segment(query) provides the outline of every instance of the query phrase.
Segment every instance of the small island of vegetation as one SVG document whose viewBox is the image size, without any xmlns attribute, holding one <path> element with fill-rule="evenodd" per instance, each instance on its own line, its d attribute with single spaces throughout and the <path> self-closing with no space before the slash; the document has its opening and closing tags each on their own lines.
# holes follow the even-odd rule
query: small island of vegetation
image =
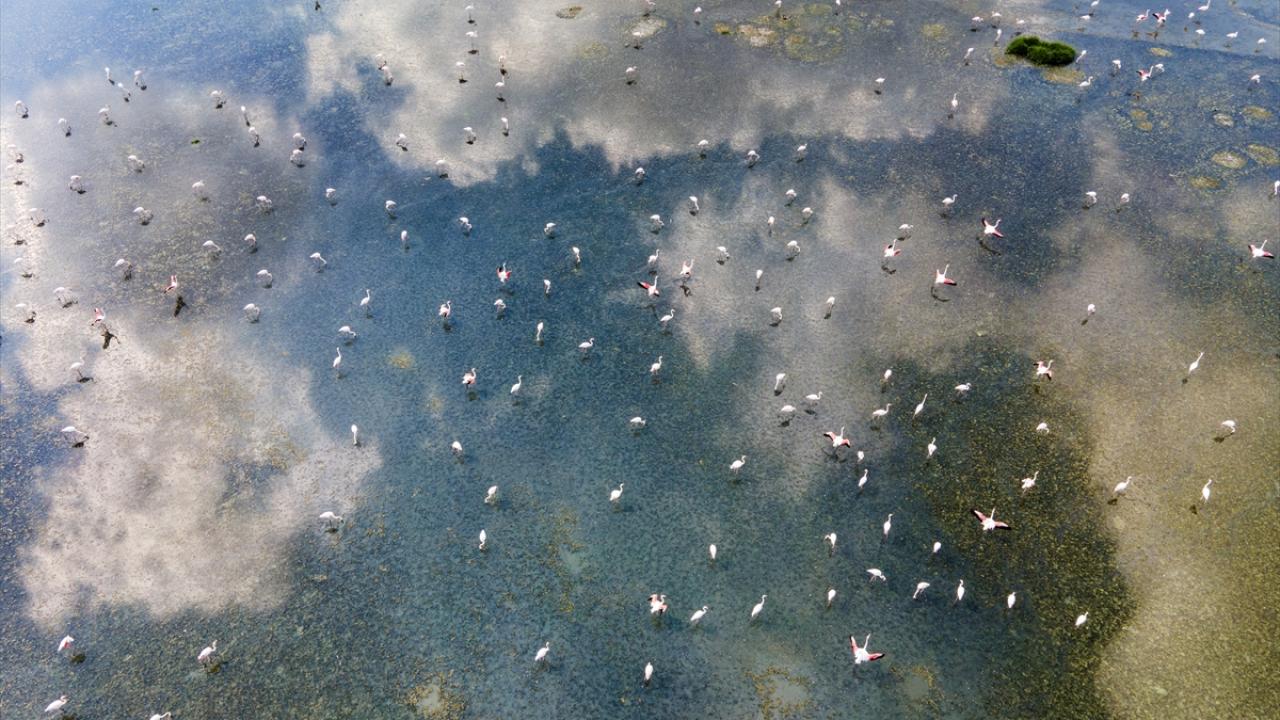
<svg viewBox="0 0 1280 720">
<path fill-rule="evenodd" d="M 1005 53 L 1025 58 L 1036 65 L 1049 66 L 1061 66 L 1069 64 L 1075 60 L 1076 51 L 1072 46 L 1059 42 L 1046 42 L 1033 35 L 1024 35 L 1016 38 L 1007 45 Z"/>
</svg>

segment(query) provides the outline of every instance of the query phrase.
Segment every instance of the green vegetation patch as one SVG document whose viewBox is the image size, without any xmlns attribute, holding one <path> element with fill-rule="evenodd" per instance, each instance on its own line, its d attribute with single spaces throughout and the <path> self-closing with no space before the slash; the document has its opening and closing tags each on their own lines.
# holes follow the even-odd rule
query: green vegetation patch
<svg viewBox="0 0 1280 720">
<path fill-rule="evenodd" d="M 1077 52 L 1072 46 L 1060 42 L 1044 41 L 1033 35 L 1024 35 L 1016 38 L 1006 46 L 1006 53 L 1024 58 L 1037 65 L 1048 66 L 1061 66 L 1069 64 L 1075 60 Z"/>
</svg>

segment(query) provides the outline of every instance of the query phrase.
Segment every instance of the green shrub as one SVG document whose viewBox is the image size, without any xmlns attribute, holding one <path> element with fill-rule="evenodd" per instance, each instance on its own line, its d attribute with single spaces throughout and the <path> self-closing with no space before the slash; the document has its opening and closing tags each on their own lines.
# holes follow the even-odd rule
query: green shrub
<svg viewBox="0 0 1280 720">
<path fill-rule="evenodd" d="M 1025 58 L 1036 65 L 1059 66 L 1070 64 L 1076 59 L 1076 50 L 1069 45 L 1059 42 L 1046 42 L 1033 35 L 1024 35 L 1016 38 L 1006 46 L 1006 53 Z"/>
</svg>

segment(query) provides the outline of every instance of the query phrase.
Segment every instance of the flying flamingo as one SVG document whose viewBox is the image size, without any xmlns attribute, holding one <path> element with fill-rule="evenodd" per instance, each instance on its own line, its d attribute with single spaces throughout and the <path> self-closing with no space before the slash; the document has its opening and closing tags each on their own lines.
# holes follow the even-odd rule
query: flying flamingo
<svg viewBox="0 0 1280 720">
<path fill-rule="evenodd" d="M 1009 524 L 995 519 L 995 508 L 993 507 L 989 515 L 975 509 L 970 510 L 980 521 L 984 532 L 996 529 L 1000 529 L 1007 530 L 1011 529 Z"/>
<path fill-rule="evenodd" d="M 856 638 L 852 635 L 849 636 L 849 641 L 855 664 L 859 664 L 876 661 L 884 657 L 885 653 L 869 653 L 866 648 L 869 642 L 870 633 L 864 640 L 862 646 L 857 645 Z"/>
<path fill-rule="evenodd" d="M 1004 235 L 998 229 L 1002 219 L 996 219 L 995 223 L 990 223 L 984 216 L 981 220 L 983 228 L 983 236 L 986 237 L 992 236 L 1003 239 Z"/>
<path fill-rule="evenodd" d="M 842 425 L 838 433 L 828 431 L 828 432 L 823 433 L 823 436 L 831 440 L 833 449 L 837 449 L 841 447 L 851 447 L 851 440 L 843 435 L 845 429 Z"/>
<path fill-rule="evenodd" d="M 657 278 L 655 274 L 653 283 L 649 283 L 640 281 L 636 284 L 646 291 L 649 298 L 655 298 L 660 296 L 660 291 L 657 284 Z"/>
</svg>

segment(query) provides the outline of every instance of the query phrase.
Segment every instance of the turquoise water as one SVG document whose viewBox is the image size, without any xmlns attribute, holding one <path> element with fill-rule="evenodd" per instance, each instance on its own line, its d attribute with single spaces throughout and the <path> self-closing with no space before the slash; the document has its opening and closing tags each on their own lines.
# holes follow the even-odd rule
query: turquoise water
<svg viewBox="0 0 1280 720">
<path fill-rule="evenodd" d="M 1129 34 L 1138 7 L 1105 7 L 1086 25 L 1068 4 L 1016 4 L 1004 11 L 1005 43 L 1015 22 L 1090 51 L 1065 85 L 990 52 L 995 30 L 968 31 L 976 4 L 789 5 L 778 19 L 767 3 L 707 4 L 697 25 L 690 4 L 609 3 L 560 19 L 561 3 L 478 4 L 472 26 L 458 6 L 321 2 L 323 7 L 224 3 L 215 9 L 113 4 L 101 11 L 18 3 L 3 10 L 0 134 L 25 154 L 4 176 L 2 309 L 0 715 L 34 715 L 64 692 L 75 717 L 519 717 L 1049 717 L 1262 717 L 1277 701 L 1272 547 L 1280 535 L 1277 270 L 1245 247 L 1277 234 L 1276 9 L 1248 2 L 1206 12 L 1204 41 L 1175 21 L 1157 37 Z M 866 461 L 832 458 L 819 433 L 844 426 Z M 854 667 L 845 638 L 869 633 L 884 661 Z M 651 309 L 636 284 L 657 249 L 662 295 Z M 1013 532 L 982 534 L 968 510 L 994 506 Z M 903 222 L 916 226 L 887 273 L 880 252 Z M 101 67 L 127 84 L 140 66 L 148 81 L 125 104 Z M 1006 240 L 979 245 L 980 216 L 1001 217 Z M 105 350 L 88 321 L 100 306 L 118 340 Z M 948 264 L 959 285 L 930 296 L 930 271 Z M 671 616 L 657 623 L 646 613 L 651 592 L 669 595 Z M 163 288 L 176 272 L 186 306 L 177 317 Z M 288 163 L 294 131 L 308 137 L 303 168 Z M 53 652 L 68 632 L 85 656 L 76 663 Z M 1131 70 L 1157 61 L 1168 69 L 1141 86 Z M 70 449 L 57 430 L 73 423 L 91 438 Z M 216 638 L 218 663 L 206 672 L 194 656 Z M 1034 361 L 1052 358 L 1056 379 L 1034 383 Z M 495 99 L 499 54 L 507 55 L 505 102 Z M 687 295 L 674 282 L 682 260 L 695 264 Z M 1110 488 L 1130 474 L 1139 479 L 1114 505 Z M 259 148 L 248 141 L 241 104 L 262 135 Z M 128 281 L 110 270 L 120 256 L 137 265 Z M 316 517 L 325 510 L 346 518 L 333 534 Z M 380 52 L 396 77 L 385 86 L 373 60 Z M 57 286 L 74 289 L 79 304 L 59 307 Z M 16 303 L 35 304 L 36 323 L 22 323 Z M 140 227 L 129 212 L 142 204 L 156 219 Z M 71 173 L 85 177 L 84 195 L 64 190 Z M 449 329 L 435 315 L 444 300 L 455 308 Z M 458 381 L 473 366 L 480 380 L 469 394 Z M 515 272 L 507 289 L 493 275 L 502 262 Z M 50 221 L 33 228 L 28 207 L 42 207 Z M 1036 488 L 1023 495 L 1017 481 L 1038 471 Z M 1223 418 L 1241 431 L 1215 443 Z M 66 368 L 83 357 L 87 383 Z M 823 391 L 814 414 L 802 398 Z M 532 662 L 547 641 L 551 663 Z"/>
</svg>

